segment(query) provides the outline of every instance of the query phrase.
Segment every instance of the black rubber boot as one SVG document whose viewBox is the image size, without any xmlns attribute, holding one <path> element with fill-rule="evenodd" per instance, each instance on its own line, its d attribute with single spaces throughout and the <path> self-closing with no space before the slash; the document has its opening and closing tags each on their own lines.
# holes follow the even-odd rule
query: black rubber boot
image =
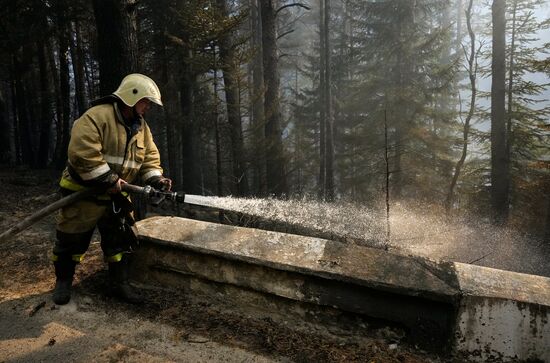
<svg viewBox="0 0 550 363">
<path fill-rule="evenodd" d="M 128 256 L 125 254 L 120 262 L 109 262 L 110 291 L 111 295 L 116 297 L 128 303 L 135 304 L 139 304 L 144 301 L 143 297 L 129 284 L 128 277 Z"/>
<path fill-rule="evenodd" d="M 72 285 L 75 268 L 76 263 L 71 260 L 63 260 L 54 262 L 55 271 L 56 277 L 56 284 L 53 293 L 53 300 L 55 304 L 62 305 L 66 304 L 70 301 Z"/>
</svg>

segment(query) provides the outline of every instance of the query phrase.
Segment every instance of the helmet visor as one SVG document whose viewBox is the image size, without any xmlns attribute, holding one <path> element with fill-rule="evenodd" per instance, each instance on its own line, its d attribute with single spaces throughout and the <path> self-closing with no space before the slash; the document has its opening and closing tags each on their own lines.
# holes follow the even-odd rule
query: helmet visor
<svg viewBox="0 0 550 363">
<path fill-rule="evenodd" d="M 154 103 L 160 106 L 164 106 L 163 105 L 162 101 L 158 98 L 152 97 L 145 97 L 145 98 Z"/>
</svg>

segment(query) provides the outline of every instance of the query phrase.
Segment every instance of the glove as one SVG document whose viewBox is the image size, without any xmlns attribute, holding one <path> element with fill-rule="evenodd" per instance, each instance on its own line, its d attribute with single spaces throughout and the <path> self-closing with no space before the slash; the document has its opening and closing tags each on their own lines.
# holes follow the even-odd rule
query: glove
<svg viewBox="0 0 550 363">
<path fill-rule="evenodd" d="M 107 194 L 117 194 L 121 192 L 122 190 L 122 186 L 123 184 L 127 184 L 128 183 L 121 178 L 118 178 L 116 182 L 109 188 L 107 190 Z"/>
<path fill-rule="evenodd" d="M 153 188 L 158 189 L 164 191 L 170 191 L 172 186 L 172 180 L 168 178 L 161 176 L 162 177 L 157 177 L 151 180 L 150 181 L 149 183 Z"/>
</svg>

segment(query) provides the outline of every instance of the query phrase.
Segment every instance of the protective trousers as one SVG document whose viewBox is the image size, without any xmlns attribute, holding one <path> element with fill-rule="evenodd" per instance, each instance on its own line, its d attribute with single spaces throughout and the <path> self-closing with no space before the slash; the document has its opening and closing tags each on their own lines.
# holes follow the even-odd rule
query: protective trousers
<svg viewBox="0 0 550 363">
<path fill-rule="evenodd" d="M 130 226 L 125 226 L 121 224 L 120 220 L 109 213 L 99 220 L 97 225 L 101 238 L 101 246 L 106 262 L 119 262 L 124 253 L 130 253 L 136 246 L 135 237 L 130 234 L 125 233 L 120 228 L 130 228 Z M 90 242 L 95 228 L 85 232 L 79 233 L 68 233 L 57 230 L 57 239 L 53 251 L 53 261 L 66 261 L 71 260 L 77 263 L 81 262 L 85 253 L 89 247 Z"/>
<path fill-rule="evenodd" d="M 111 205 L 104 209 L 104 213 L 97 222 L 97 227 L 101 236 L 101 246 L 105 259 L 109 264 L 109 275 L 111 279 L 110 289 L 112 294 L 132 303 L 141 302 L 141 297 L 133 293 L 128 283 L 127 273 L 129 253 L 137 246 L 137 239 L 133 227 L 134 223 L 131 213 L 131 203 L 121 195 L 120 198 L 115 197 Z M 84 232 L 68 233 L 57 229 L 57 240 L 53 250 L 53 259 L 56 272 L 56 285 L 53 296 L 54 303 L 65 304 L 70 300 L 71 289 L 75 266 L 82 261 L 83 257 L 89 246 L 95 227 Z"/>
</svg>

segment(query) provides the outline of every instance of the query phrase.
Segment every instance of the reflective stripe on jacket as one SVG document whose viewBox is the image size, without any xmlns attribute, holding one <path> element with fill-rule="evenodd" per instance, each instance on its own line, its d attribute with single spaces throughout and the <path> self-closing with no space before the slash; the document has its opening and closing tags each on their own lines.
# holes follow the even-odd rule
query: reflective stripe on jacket
<svg viewBox="0 0 550 363">
<path fill-rule="evenodd" d="M 62 182 L 62 187 L 77 184 L 93 185 L 94 180 L 101 180 L 113 172 L 126 181 L 131 183 L 139 177 L 145 182 L 152 177 L 161 176 L 160 156 L 147 123 L 142 118 L 138 129 L 131 133 L 126 125 L 116 103 L 96 105 L 82 115 L 73 125 L 68 151 L 68 165 L 80 177 L 81 181 L 75 180 L 66 169 L 63 173 Z"/>
</svg>

